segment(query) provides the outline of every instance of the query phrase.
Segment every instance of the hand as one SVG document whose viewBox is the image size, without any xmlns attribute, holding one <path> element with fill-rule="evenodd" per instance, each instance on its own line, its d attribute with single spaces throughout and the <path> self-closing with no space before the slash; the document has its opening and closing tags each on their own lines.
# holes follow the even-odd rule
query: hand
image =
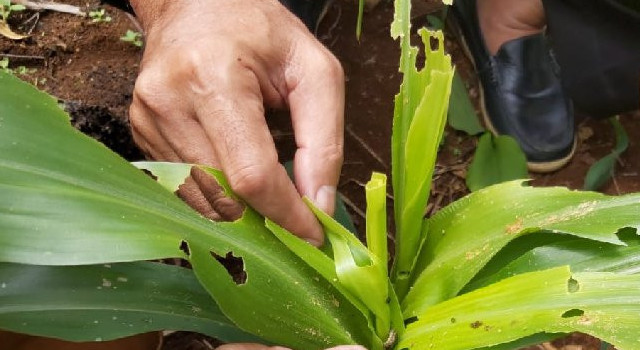
<svg viewBox="0 0 640 350">
<path fill-rule="evenodd" d="M 231 344 L 227 345 L 223 345 L 215 349 L 217 350 L 289 350 L 291 349 L 280 347 L 268 347 L 263 345 L 253 344 Z M 345 346 L 340 346 L 332 348 L 325 350 L 367 350 L 361 346 L 351 345 L 347 345 Z"/>
<path fill-rule="evenodd" d="M 130 120 L 135 141 L 147 155 L 156 160 L 204 164 L 222 169 L 234 191 L 250 205 L 285 228 L 315 245 L 322 244 L 323 234 L 319 224 L 300 198 L 300 194 L 308 196 L 323 210 L 332 215 L 342 159 L 343 137 L 344 80 L 340 64 L 330 52 L 317 41 L 300 21 L 276 0 L 159 0 L 155 1 L 133 0 L 132 4 L 143 24 L 146 34 L 146 47 L 130 110 Z M 242 208 L 221 195 L 220 189 L 206 176 L 196 171 L 178 193 L 194 208 L 210 218 L 235 219 Z M 290 107 L 297 148 L 294 163 L 296 189 L 279 163 L 275 147 L 264 118 L 264 105 L 275 108 Z"/>
</svg>

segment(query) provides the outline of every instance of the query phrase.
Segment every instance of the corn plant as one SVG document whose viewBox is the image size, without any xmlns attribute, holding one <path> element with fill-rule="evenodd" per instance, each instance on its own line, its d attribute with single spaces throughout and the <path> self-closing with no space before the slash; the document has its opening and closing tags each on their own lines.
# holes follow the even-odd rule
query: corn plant
<svg viewBox="0 0 640 350">
<path fill-rule="evenodd" d="M 420 30 L 426 57 L 426 68 L 416 69 L 417 48 L 410 46 L 410 1 L 398 0 L 391 34 L 400 40 L 403 81 L 396 99 L 392 145 L 392 177 L 396 230 L 395 260 L 389 276 L 387 267 L 386 214 L 387 178 L 375 173 L 365 189 L 367 199 L 366 246 L 328 215 L 307 202 L 324 227 L 331 247 L 320 251 L 248 208 L 239 221 L 218 223 L 207 220 L 183 203 L 174 193 L 195 165 L 214 176 L 230 197 L 235 197 L 220 171 L 197 165 L 143 162 L 134 167 L 98 143 L 74 130 L 55 100 L 8 74 L 0 73 L 0 275 L 0 329 L 77 341 L 107 340 L 147 331 L 166 329 L 196 331 L 228 341 L 254 341 L 314 350 L 340 344 L 361 344 L 371 349 L 508 349 L 578 331 L 598 336 L 622 349 L 639 349 L 640 313 L 640 240 L 635 232 L 640 224 L 640 194 L 615 197 L 558 188 L 532 188 L 521 180 L 488 187 L 459 200 L 429 218 L 423 218 L 438 147 L 443 131 L 454 70 L 444 48 L 442 33 Z M 192 269 L 150 262 L 162 258 L 187 259 Z M 150 170 L 153 179 L 137 168 Z"/>
</svg>

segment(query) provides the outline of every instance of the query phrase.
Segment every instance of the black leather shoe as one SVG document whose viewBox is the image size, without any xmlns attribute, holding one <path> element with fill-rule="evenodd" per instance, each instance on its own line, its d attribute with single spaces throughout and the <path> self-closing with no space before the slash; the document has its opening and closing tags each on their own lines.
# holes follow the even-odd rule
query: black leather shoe
<svg viewBox="0 0 640 350">
<path fill-rule="evenodd" d="M 544 34 L 531 35 L 509 41 L 503 44 L 495 56 L 489 54 L 480 31 L 475 0 L 455 0 L 453 7 L 454 19 L 462 34 L 464 47 L 475 64 L 480 83 L 481 105 L 487 127 L 495 134 L 509 135 L 516 140 L 526 155 L 530 171 L 538 172 L 550 172 L 564 166 L 571 158 L 575 149 L 575 133 L 572 103 L 563 90 L 559 76 L 559 68 L 550 50 Z"/>
<path fill-rule="evenodd" d="M 319 24 L 326 13 L 333 0 L 281 0 L 279 1 L 300 19 L 302 20 L 312 33 L 315 33 Z"/>
</svg>

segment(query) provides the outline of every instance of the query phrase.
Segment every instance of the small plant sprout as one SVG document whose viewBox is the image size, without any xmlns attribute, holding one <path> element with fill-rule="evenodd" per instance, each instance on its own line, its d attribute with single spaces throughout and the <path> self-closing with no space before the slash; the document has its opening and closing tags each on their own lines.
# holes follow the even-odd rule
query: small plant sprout
<svg viewBox="0 0 640 350">
<path fill-rule="evenodd" d="M 9 68 L 9 60 L 7 57 L 3 57 L 5 58 L 0 59 L 0 71 L 9 73 L 10 72 L 8 66 Z"/>
<path fill-rule="evenodd" d="M 36 72 L 37 70 L 33 68 L 28 68 L 24 66 L 19 66 L 15 68 L 9 68 L 10 62 L 9 58 L 5 57 L 0 60 L 0 71 L 7 73 L 19 75 L 28 75 Z"/>
<path fill-rule="evenodd" d="M 106 9 L 96 9 L 98 10 L 90 11 L 88 16 L 92 19 L 92 23 L 99 23 L 103 22 L 104 23 L 108 23 L 112 21 L 112 17 L 107 14 L 105 10 Z"/>
<path fill-rule="evenodd" d="M 0 17 L 2 22 L 6 23 L 9 17 L 12 12 L 21 11 L 26 10 L 25 6 L 17 4 L 12 4 L 10 0 L 0 0 Z"/>
<path fill-rule="evenodd" d="M 142 47 L 144 43 L 142 39 L 142 34 L 138 32 L 130 30 L 127 30 L 127 31 L 124 36 L 123 35 L 120 39 L 121 41 L 128 42 L 135 46 L 140 47 Z"/>
</svg>

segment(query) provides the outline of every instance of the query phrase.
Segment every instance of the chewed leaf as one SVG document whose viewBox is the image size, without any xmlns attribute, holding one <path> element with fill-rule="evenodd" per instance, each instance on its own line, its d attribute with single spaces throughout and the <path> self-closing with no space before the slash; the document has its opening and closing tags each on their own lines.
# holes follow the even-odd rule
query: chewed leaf
<svg viewBox="0 0 640 350">
<path fill-rule="evenodd" d="M 197 278 L 217 303 L 224 314 L 240 328 L 269 342 L 301 349 L 318 350 L 340 344 L 363 344 L 370 347 L 375 336 L 362 314 L 349 300 L 292 252 L 265 227 L 263 218 L 250 209 L 246 209 L 242 218 L 232 223 L 218 223 L 204 218 L 168 190 L 104 146 L 77 131 L 70 125 L 68 116 L 58 107 L 55 100 L 13 76 L 0 71 L 0 262 L 49 265 L 82 265 L 168 258 L 182 258 L 189 261 Z M 234 279 L 233 270 L 224 264 L 234 260 L 241 262 L 241 270 L 246 276 Z M 180 169 L 172 182 L 174 187 L 186 175 L 189 165 L 177 165 Z"/>
<path fill-rule="evenodd" d="M 517 274 L 567 265 L 575 272 L 613 272 L 625 274 L 636 274 L 640 272 L 640 238 L 632 232 L 620 232 L 621 237 L 627 245 L 623 246 L 600 242 L 569 236 L 560 236 L 552 234 L 538 234 L 521 237 L 511 242 L 487 264 L 465 288 L 463 292 L 479 288 Z"/>
<path fill-rule="evenodd" d="M 293 252 L 301 258 L 306 263 L 313 268 L 338 290 L 349 299 L 352 304 L 357 307 L 368 320 L 373 331 L 373 320 L 370 319 L 370 312 L 364 304 L 348 290 L 342 286 L 339 281 L 336 272 L 334 261 L 318 249 L 307 242 L 292 234 L 269 219 L 265 219 L 265 223 L 267 228 L 283 243 Z"/>
<path fill-rule="evenodd" d="M 429 220 L 430 234 L 418 258 L 412 279 L 413 287 L 403 302 L 404 316 L 417 314 L 434 304 L 455 296 L 488 261 L 509 242 L 523 235 L 541 231 L 574 235 L 596 241 L 620 245 L 626 244 L 615 235 L 621 228 L 630 227 L 636 229 L 640 227 L 640 194 L 612 197 L 592 192 L 573 191 L 558 187 L 539 188 L 523 186 L 521 181 L 512 181 L 475 192 L 443 209 Z"/>
<path fill-rule="evenodd" d="M 133 165 L 140 169 L 150 171 L 155 177 L 157 182 L 169 191 L 173 192 L 177 191 L 180 185 L 184 184 L 187 177 L 189 177 L 193 165 L 180 163 L 156 162 L 132 162 Z"/>
<path fill-rule="evenodd" d="M 411 270 L 420 246 L 424 240 L 422 222 L 431 187 L 432 176 L 440 142 L 445 126 L 454 71 L 450 56 L 445 54 L 443 32 L 430 32 L 423 29 L 419 31 L 425 48 L 426 63 L 424 68 L 418 71 L 415 65 L 415 56 L 411 52 L 400 93 L 396 97 L 392 143 L 392 176 L 395 199 L 394 205 L 396 225 L 396 259 L 392 271 L 392 278 L 399 298 L 403 299 L 408 287 L 407 277 Z M 431 40 L 437 41 L 437 48 L 432 47 Z"/>
<path fill-rule="evenodd" d="M 380 339 L 386 339 L 389 333 L 391 325 L 391 319 L 388 301 L 388 278 L 381 274 L 382 264 L 376 256 L 370 253 L 368 249 L 353 235 L 330 216 L 316 207 L 308 198 L 304 198 L 306 203 L 316 216 L 324 228 L 333 250 L 336 273 L 341 284 L 371 310 L 375 316 L 375 329 Z"/>
<path fill-rule="evenodd" d="M 233 192 L 225 176 L 220 170 L 203 165 L 198 165 L 182 163 L 156 162 L 133 162 L 132 164 L 140 169 L 144 169 L 150 172 L 156 177 L 156 181 L 168 190 L 175 193 L 191 174 L 193 167 L 196 167 L 212 176 L 223 190 L 226 196 L 238 200 L 238 196 Z"/>
<path fill-rule="evenodd" d="M 640 309 L 640 275 L 622 275 L 611 273 L 572 273 L 567 266 L 528 273 L 509 278 L 489 286 L 452 299 L 431 307 L 416 315 L 417 321 L 410 324 L 398 348 L 406 348 L 411 350 L 434 349 L 446 350 L 471 349 L 508 342 L 537 333 L 561 333 L 577 331 L 593 335 L 623 349 L 636 349 L 638 345 L 638 329 Z"/>
</svg>

